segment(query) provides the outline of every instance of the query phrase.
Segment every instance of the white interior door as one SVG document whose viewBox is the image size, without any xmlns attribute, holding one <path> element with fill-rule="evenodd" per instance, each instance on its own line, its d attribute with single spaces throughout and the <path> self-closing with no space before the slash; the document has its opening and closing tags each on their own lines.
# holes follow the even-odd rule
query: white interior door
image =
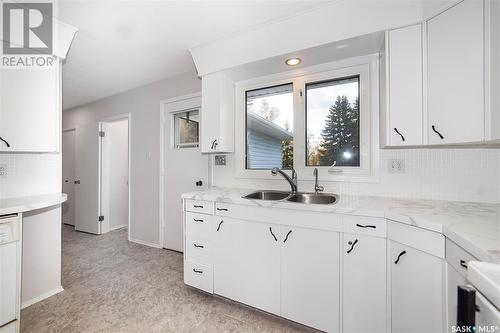
<svg viewBox="0 0 500 333">
<path fill-rule="evenodd" d="M 75 195 L 76 200 L 75 209 L 75 230 L 96 234 L 102 233 L 99 220 L 100 210 L 100 178 L 101 141 L 99 136 L 99 132 L 101 124 L 96 122 L 85 125 L 77 128 L 76 135 L 76 157 L 75 176 L 76 174 Z"/>
<path fill-rule="evenodd" d="M 75 213 L 74 209 L 75 205 L 74 191 L 75 171 L 75 131 L 73 128 L 72 130 L 64 131 L 62 135 L 62 173 L 63 177 L 62 184 L 62 191 L 67 194 L 68 198 L 67 201 L 62 204 L 62 220 L 64 224 L 75 225 Z"/>
<path fill-rule="evenodd" d="M 175 143 L 174 114 L 186 110 L 199 110 L 201 103 L 199 96 L 170 103 L 164 104 L 163 142 L 163 159 L 164 181 L 162 185 L 164 196 L 163 207 L 164 211 L 163 215 L 164 221 L 164 242 L 163 247 L 182 252 L 183 246 L 182 209 L 181 194 L 183 193 L 206 188 L 208 184 L 208 155 L 202 155 L 200 147 L 189 147 L 179 148 Z M 201 181 L 202 186 L 197 186 L 196 183 Z"/>
</svg>

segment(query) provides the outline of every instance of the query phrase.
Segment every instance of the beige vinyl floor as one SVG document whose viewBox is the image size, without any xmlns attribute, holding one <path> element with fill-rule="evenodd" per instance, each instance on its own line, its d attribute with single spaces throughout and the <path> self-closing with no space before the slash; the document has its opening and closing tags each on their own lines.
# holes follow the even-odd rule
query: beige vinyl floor
<svg viewBox="0 0 500 333">
<path fill-rule="evenodd" d="M 74 231 L 73 227 L 64 225 L 62 243 L 62 282 L 64 291 L 21 311 L 21 329 L 22 333 L 65 332 L 210 332 L 218 333 L 229 332 L 317 332 L 305 327 L 222 298 L 212 296 L 183 285 L 182 268 L 182 254 L 164 249 L 156 249 L 134 243 L 128 242 L 126 229 L 116 230 L 100 236 L 91 235 Z"/>
</svg>

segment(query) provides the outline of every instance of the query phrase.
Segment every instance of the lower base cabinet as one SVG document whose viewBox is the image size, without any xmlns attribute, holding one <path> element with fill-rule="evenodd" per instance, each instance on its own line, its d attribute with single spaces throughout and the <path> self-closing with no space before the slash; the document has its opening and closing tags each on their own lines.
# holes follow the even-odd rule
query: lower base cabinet
<svg viewBox="0 0 500 333">
<path fill-rule="evenodd" d="M 340 273 L 339 257 L 340 233 L 320 230 L 281 226 L 282 235 L 280 240 L 281 246 L 281 316 L 294 321 L 328 332 L 338 332 L 340 329 L 339 325 Z"/>
<path fill-rule="evenodd" d="M 401 333 L 405 332 L 440 333 L 445 331 L 444 314 L 444 308 L 445 292 L 443 288 L 443 281 L 445 265 L 442 259 L 427 253 L 399 243 L 394 241 L 389 241 L 390 249 L 391 295 L 391 312 L 392 332 Z"/>
<path fill-rule="evenodd" d="M 263 223 L 226 218 L 217 222 L 217 229 L 215 233 L 216 245 L 214 261 L 214 293 L 274 314 L 280 315 L 280 247 L 278 239 L 279 233 L 279 226 Z"/>
<path fill-rule="evenodd" d="M 387 301 L 386 284 L 386 239 L 377 237 L 363 236 L 344 233 L 343 236 L 343 266 L 342 271 L 343 277 L 342 281 L 343 289 L 343 304 L 342 308 L 343 318 L 343 332 L 348 333 L 373 332 L 387 332 L 387 316 L 386 305 Z"/>
</svg>

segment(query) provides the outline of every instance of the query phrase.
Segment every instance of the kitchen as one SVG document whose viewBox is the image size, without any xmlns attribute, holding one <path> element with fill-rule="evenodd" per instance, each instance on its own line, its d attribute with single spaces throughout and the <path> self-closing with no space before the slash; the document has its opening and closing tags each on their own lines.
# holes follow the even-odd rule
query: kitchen
<svg viewBox="0 0 500 333">
<path fill-rule="evenodd" d="M 131 332 L 140 331 L 339 332 L 450 332 L 475 327 L 481 329 L 500 327 L 500 157 L 499 38 L 500 4 L 497 0 L 246 2 L 105 2 L 55 2 L 52 23 L 56 35 L 50 54 L 60 59 L 56 65 L 34 70 L 2 68 L 0 123 L 0 225 L 1 277 L 0 332 L 84 331 Z M 156 51 L 146 65 L 141 47 Z M 87 55 L 99 51 L 99 63 Z"/>
</svg>

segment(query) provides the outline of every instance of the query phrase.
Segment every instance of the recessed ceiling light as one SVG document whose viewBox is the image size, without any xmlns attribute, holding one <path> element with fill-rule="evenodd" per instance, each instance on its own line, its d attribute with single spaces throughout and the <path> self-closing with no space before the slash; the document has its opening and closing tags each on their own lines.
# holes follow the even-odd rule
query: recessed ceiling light
<svg viewBox="0 0 500 333">
<path fill-rule="evenodd" d="M 301 59 L 299 58 L 290 58 L 285 61 L 285 63 L 286 65 L 291 66 L 295 66 L 301 63 Z"/>
</svg>

